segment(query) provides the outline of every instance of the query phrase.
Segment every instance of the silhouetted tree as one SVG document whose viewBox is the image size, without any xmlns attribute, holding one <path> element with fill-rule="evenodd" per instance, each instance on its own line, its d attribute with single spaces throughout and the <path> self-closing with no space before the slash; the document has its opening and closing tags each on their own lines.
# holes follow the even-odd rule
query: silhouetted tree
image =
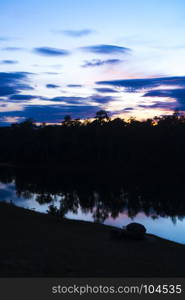
<svg viewBox="0 0 185 300">
<path fill-rule="evenodd" d="M 72 122 L 72 119 L 70 115 L 68 115 L 64 116 L 64 118 L 63 125 L 68 126 L 70 126 Z"/>
<path fill-rule="evenodd" d="M 96 113 L 95 118 L 100 122 L 98 123 L 103 123 L 105 121 L 111 120 L 110 119 L 108 115 L 108 112 L 104 111 L 106 110 L 101 110 Z"/>
</svg>

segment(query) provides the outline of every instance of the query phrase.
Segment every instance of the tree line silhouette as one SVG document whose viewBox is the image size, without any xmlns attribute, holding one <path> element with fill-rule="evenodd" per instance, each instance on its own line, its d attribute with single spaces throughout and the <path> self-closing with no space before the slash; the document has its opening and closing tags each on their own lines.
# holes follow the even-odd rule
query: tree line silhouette
<svg viewBox="0 0 185 300">
<path fill-rule="evenodd" d="M 71 170 L 77 168 L 93 169 L 100 173 L 104 170 L 116 170 L 121 174 L 124 172 L 156 172 L 167 170 L 172 173 L 177 172 L 183 172 L 185 167 L 185 117 L 176 111 L 172 115 L 156 117 L 142 121 L 131 118 L 127 121 L 120 118 L 111 119 L 106 111 L 103 110 L 96 113 L 94 120 L 86 120 L 72 119 L 68 114 L 60 125 L 49 125 L 45 124 L 37 125 L 32 119 L 28 119 L 20 123 L 16 123 L 9 126 L 0 128 L 0 139 L 1 143 L 0 152 L 0 163 L 6 163 L 20 165 L 29 165 L 45 166 L 53 165 Z"/>
</svg>

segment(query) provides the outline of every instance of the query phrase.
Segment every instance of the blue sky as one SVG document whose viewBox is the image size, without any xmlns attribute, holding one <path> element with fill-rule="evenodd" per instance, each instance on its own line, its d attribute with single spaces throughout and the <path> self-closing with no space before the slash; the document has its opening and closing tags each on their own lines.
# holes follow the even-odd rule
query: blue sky
<svg viewBox="0 0 185 300">
<path fill-rule="evenodd" d="M 0 121 L 1 125 L 23 120 L 28 117 L 32 117 L 38 122 L 47 122 L 51 123 L 60 122 L 66 114 L 71 114 L 75 118 L 81 118 L 94 117 L 96 110 L 105 109 L 112 115 L 127 118 L 133 115 L 140 119 L 162 114 L 167 114 L 177 108 L 181 111 L 185 111 L 185 0 L 149 0 L 105 0 L 41 0 L 1 0 L 0 5 L 1 18 L 0 19 Z"/>
</svg>

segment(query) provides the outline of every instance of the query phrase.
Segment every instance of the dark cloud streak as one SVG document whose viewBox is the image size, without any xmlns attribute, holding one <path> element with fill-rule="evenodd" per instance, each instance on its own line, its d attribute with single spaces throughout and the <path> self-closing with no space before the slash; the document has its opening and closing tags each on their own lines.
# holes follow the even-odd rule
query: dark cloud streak
<svg viewBox="0 0 185 300">
<path fill-rule="evenodd" d="M 78 84 L 68 84 L 67 87 L 73 88 L 77 88 L 84 87 L 82 85 Z"/>
<path fill-rule="evenodd" d="M 70 54 L 71 53 L 67 50 L 55 48 L 47 47 L 37 47 L 39 48 L 34 48 L 34 52 L 40 55 L 47 56 L 66 56 Z"/>
<path fill-rule="evenodd" d="M 40 96 L 30 95 L 17 94 L 15 95 L 10 96 L 9 100 L 22 100 L 20 101 L 26 100 L 24 101 L 31 100 L 36 98 L 40 98 Z"/>
<path fill-rule="evenodd" d="M 118 91 L 110 88 L 95 88 L 96 91 L 102 93 L 118 93 Z"/>
<path fill-rule="evenodd" d="M 69 106 L 61 105 L 49 106 L 37 105 L 33 105 L 31 106 L 25 106 L 25 109 L 22 111 L 14 111 L 1 113 L 1 118 L 9 117 L 28 118 L 33 118 L 35 121 L 40 122 L 46 122 L 50 123 L 51 122 L 55 123 L 54 122 L 58 123 L 61 122 L 65 115 L 68 114 L 72 116 L 72 118 L 77 118 L 90 117 L 94 117 L 95 113 L 101 108 L 98 106 L 90 106 L 86 105 L 76 106 L 73 105 Z M 1 124 L 4 125 L 6 124 Z"/>
<path fill-rule="evenodd" d="M 3 60 L 1 61 L 0 62 L 2 64 L 16 64 L 19 62 L 15 60 Z"/>
<path fill-rule="evenodd" d="M 31 73 L 25 72 L 0 72 L 0 96 L 8 96 L 13 94 L 17 94 L 23 90 L 29 90 L 34 88 L 24 82 L 28 80 L 28 75 Z"/>
<path fill-rule="evenodd" d="M 51 84 L 47 84 L 46 87 L 52 89 L 59 88 L 60 86 L 59 85 Z"/>
<path fill-rule="evenodd" d="M 114 53 L 117 54 L 121 54 L 126 53 L 124 54 L 130 53 L 131 49 L 124 47 L 114 45 L 110 45 L 103 44 L 99 45 L 95 45 L 83 47 L 81 48 L 83 51 L 90 52 L 97 54 L 110 54 Z"/>
<path fill-rule="evenodd" d="M 184 87 L 185 85 L 185 76 L 179 77 L 175 76 L 177 77 L 162 77 L 156 78 L 136 79 L 126 79 L 116 80 L 104 81 L 100 81 L 96 82 L 96 84 L 103 85 L 107 85 L 126 88 L 126 91 L 129 92 L 135 92 L 139 91 L 143 89 L 155 88 L 161 86 L 161 85 L 174 86 Z"/>
</svg>

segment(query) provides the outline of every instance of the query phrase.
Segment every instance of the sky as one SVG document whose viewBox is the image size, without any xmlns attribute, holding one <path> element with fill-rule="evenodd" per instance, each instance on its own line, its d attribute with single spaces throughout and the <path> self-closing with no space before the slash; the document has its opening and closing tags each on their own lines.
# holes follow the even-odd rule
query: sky
<svg viewBox="0 0 185 300">
<path fill-rule="evenodd" d="M 185 0 L 90 0 L 0 0 L 0 7 L 1 16 L 0 21 L 0 127 L 22 121 L 26 118 L 33 118 L 36 122 L 61 123 L 64 116 L 69 114 L 74 118 L 93 118 L 98 110 L 107 110 L 112 117 L 121 117 L 126 119 L 133 116 L 139 119 L 144 119 L 171 113 L 176 109 L 185 112 Z"/>
</svg>

